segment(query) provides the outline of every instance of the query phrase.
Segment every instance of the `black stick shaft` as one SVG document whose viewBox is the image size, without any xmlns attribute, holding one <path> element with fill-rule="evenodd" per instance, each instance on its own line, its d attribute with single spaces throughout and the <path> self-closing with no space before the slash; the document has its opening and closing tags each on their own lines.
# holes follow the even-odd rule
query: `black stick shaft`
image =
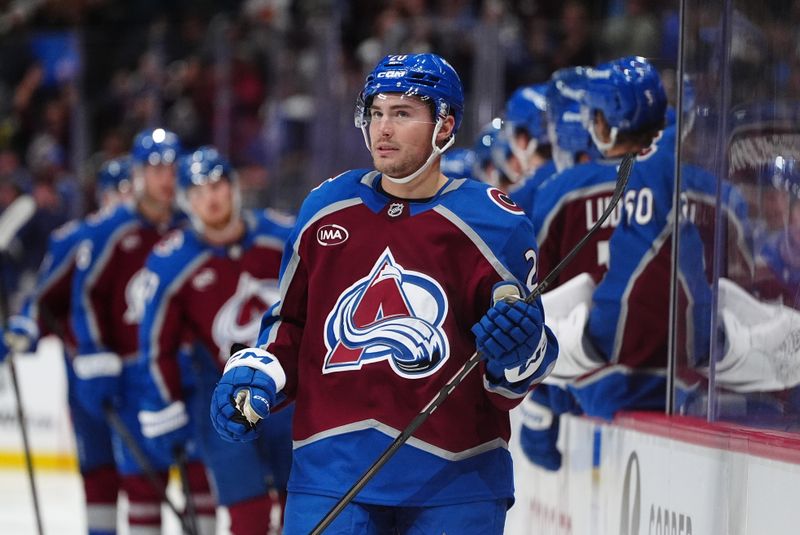
<svg viewBox="0 0 800 535">
<path fill-rule="evenodd" d="M 320 535 L 335 519 L 384 465 L 389 461 L 400 448 L 427 419 L 449 396 L 463 380 L 480 362 L 481 354 L 477 351 L 469 358 L 458 372 L 441 388 L 437 394 L 414 418 L 392 443 L 315 527 L 310 535 Z M 530 304 L 543 293 L 558 276 L 563 269 L 574 257 L 596 231 L 606 220 L 616 207 L 625 189 L 632 168 L 635 155 L 629 153 L 620 163 L 615 190 L 611 200 L 603 214 L 587 233 L 573 248 L 534 289 L 524 300 Z"/>
<path fill-rule="evenodd" d="M 178 518 L 186 535 L 197 535 L 183 514 L 169 498 L 166 493 L 166 480 L 162 479 L 155 469 L 146 455 L 142 450 L 123 420 L 115 409 L 110 403 L 106 403 L 103 407 L 106 418 L 109 424 L 119 436 L 131 452 L 136 462 L 142 470 L 153 488 L 159 495 L 159 497 Z"/>
<path fill-rule="evenodd" d="M 197 511 L 192 493 L 188 469 L 188 459 L 186 451 L 184 447 L 178 446 L 175 451 L 174 457 L 179 473 L 185 498 L 186 506 L 185 505 L 186 518 L 191 534 L 199 534 Z"/>
<path fill-rule="evenodd" d="M 15 358 L 14 353 L 8 357 L 11 380 L 17 407 L 16 411 L 21 432 L 26 469 L 30 485 L 37 531 L 41 535 L 44 533 L 43 529 L 40 506 L 39 507 L 38 494 L 35 479 L 31 453 L 31 448 L 26 427 L 26 420 L 22 406 L 22 401 L 14 362 Z"/>
<path fill-rule="evenodd" d="M 43 535 L 44 532 L 32 459 L 31 448 L 26 426 L 26 420 L 23 407 L 21 393 L 15 366 L 15 360 L 16 352 L 13 348 L 9 348 L 8 362 L 12 386 L 16 403 L 16 412 L 23 444 L 23 450 L 27 474 L 30 486 L 36 526 L 38 535 Z M 0 280 L 0 318 L 2 322 L 3 333 L 7 332 L 8 326 L 8 320 L 10 316 L 8 292 L 4 281 Z M 4 267 L 4 252 L 0 250 L 0 278 Z"/>
</svg>

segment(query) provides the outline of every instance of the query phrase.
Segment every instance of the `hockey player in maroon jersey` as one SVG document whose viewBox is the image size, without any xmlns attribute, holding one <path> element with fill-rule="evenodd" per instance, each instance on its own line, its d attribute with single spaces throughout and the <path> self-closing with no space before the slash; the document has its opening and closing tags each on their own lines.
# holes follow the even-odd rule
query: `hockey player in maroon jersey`
<svg viewBox="0 0 800 535">
<path fill-rule="evenodd" d="M 291 230 L 290 220 L 268 211 L 242 211 L 238 183 L 234 171 L 214 147 L 202 147 L 180 160 L 178 168 L 178 200 L 192 222 L 191 228 L 176 231 L 155 247 L 147 261 L 148 292 L 140 329 L 140 371 L 143 375 L 137 399 L 142 430 L 155 451 L 169 451 L 195 437 L 203 462 L 210 468 L 218 504 L 228 508 L 233 535 L 264 535 L 280 529 L 280 515 L 270 527 L 271 509 L 281 510 L 291 462 L 291 410 L 281 411 L 258 441 L 230 445 L 214 432 L 208 414 L 211 394 L 226 362 L 233 343 L 255 344 L 258 335 L 261 316 L 278 298 L 278 277 L 282 251 Z M 185 333 L 193 340 L 191 369 L 180 369 L 178 357 L 181 339 L 176 333 Z M 184 396 L 181 375 L 190 375 L 194 396 Z"/>
<path fill-rule="evenodd" d="M 88 223 L 77 253 L 71 303 L 71 321 L 77 341 L 77 354 L 73 362 L 76 379 L 76 399 L 87 412 L 99 418 L 105 418 L 107 407 L 112 407 L 140 445 L 145 446 L 136 415 L 137 374 L 133 373 L 138 355 L 138 325 L 141 319 L 146 285 L 144 262 L 152 247 L 171 230 L 186 221 L 174 207 L 175 187 L 175 163 L 180 151 L 180 144 L 174 133 L 159 128 L 139 133 L 132 148 L 134 200 Z M 114 459 L 121 477 L 121 488 L 127 495 L 129 503 L 128 520 L 132 534 L 160 533 L 162 489 L 156 488 L 121 435 L 112 432 Z M 193 496 L 204 530 L 212 530 L 215 522 L 215 505 L 201 463 L 191 462 L 188 469 L 193 488 Z M 151 457 L 150 462 L 159 472 L 165 488 L 170 459 Z"/>
<path fill-rule="evenodd" d="M 512 462 L 507 448 L 510 432 L 508 412 L 552 369 L 558 344 L 545 324 L 541 305 L 518 299 L 536 284 L 536 248 L 529 219 L 503 192 L 472 180 L 447 179 L 439 170 L 439 155 L 452 145 L 463 114 L 463 94 L 459 77 L 447 62 L 433 54 L 386 56 L 368 77 L 355 114 L 377 170 L 351 170 L 318 186 L 306 199 L 283 257 L 280 282 L 281 300 L 263 319 L 258 345 L 233 354 L 214 393 L 210 412 L 218 433 L 232 441 L 250 441 L 270 425 L 270 413 L 292 399 L 296 405 L 293 426 L 294 448 L 284 534 L 307 534 L 478 347 L 484 358 L 479 372 L 468 376 L 331 524 L 325 533 L 429 533 L 500 534 L 513 497 Z"/>
<path fill-rule="evenodd" d="M 561 344 L 562 355 L 548 385 L 532 393 L 523 405 L 523 427 L 520 434 L 521 446 L 530 460 L 552 471 L 560 467 L 561 459 L 555 445 L 559 429 L 559 413 L 578 412 L 609 418 L 623 408 L 651 409 L 663 406 L 665 398 L 666 337 L 668 324 L 669 248 L 664 245 L 672 228 L 666 219 L 671 207 L 674 161 L 674 138 L 665 139 L 661 132 L 665 122 L 666 96 L 657 71 L 644 57 L 625 57 L 592 68 L 572 71 L 580 76 L 571 80 L 580 96 L 584 124 L 602 157 L 573 167 L 548 179 L 537 190 L 533 216 L 540 248 L 540 266 L 547 272 L 581 239 L 605 209 L 615 188 L 620 159 L 631 152 L 637 155 L 626 192 L 612 215 L 562 273 L 553 290 L 543 296 Z M 619 335 L 638 336 L 637 344 L 628 343 L 623 352 L 612 340 Z M 643 271 L 651 284 L 645 289 L 641 284 Z M 628 284 L 639 283 L 638 291 L 631 295 Z M 625 316 L 629 306 L 640 312 Z"/>
<path fill-rule="evenodd" d="M 26 300 L 20 313 L 9 319 L 9 333 L 0 339 L 0 355 L 7 350 L 6 338 L 10 336 L 17 352 L 35 351 L 39 337 L 54 335 L 60 338 L 64 349 L 70 416 L 77 446 L 78 463 L 86 502 L 86 522 L 89 535 L 106 535 L 115 531 L 117 523 L 117 512 L 116 508 L 119 480 L 113 457 L 110 429 L 106 421 L 85 411 L 76 399 L 76 382 L 71 360 L 75 353 L 75 339 L 69 321 L 72 279 L 74 274 L 76 253 L 82 238 L 86 221 L 73 220 L 53 231 L 49 237 L 47 251 L 38 272 L 36 287 Z M 128 200 L 130 193 L 130 163 L 127 157 L 106 161 L 99 171 L 96 191 L 100 212 L 87 217 L 93 220 L 110 211 L 119 203 Z"/>
</svg>

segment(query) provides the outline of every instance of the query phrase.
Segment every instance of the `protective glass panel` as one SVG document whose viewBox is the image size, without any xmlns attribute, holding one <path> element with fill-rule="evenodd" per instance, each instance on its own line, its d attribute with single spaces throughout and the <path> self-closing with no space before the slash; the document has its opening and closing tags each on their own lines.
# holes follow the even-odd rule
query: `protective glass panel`
<svg viewBox="0 0 800 535">
<path fill-rule="evenodd" d="M 683 53 L 682 140 L 680 147 L 680 202 L 676 264 L 676 291 L 673 349 L 675 374 L 673 404 L 674 412 L 705 417 L 711 421 L 730 421 L 758 427 L 797 431 L 800 412 L 800 215 L 800 190 L 796 163 L 800 154 L 800 42 L 791 20 L 792 2 L 751 3 L 740 0 L 724 4 L 688 0 L 685 4 Z"/>
</svg>

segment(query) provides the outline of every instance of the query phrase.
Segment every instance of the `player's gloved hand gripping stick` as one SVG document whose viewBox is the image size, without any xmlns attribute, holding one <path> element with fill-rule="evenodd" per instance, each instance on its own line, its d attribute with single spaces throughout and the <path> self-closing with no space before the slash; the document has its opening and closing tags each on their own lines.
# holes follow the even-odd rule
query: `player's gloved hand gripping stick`
<svg viewBox="0 0 800 535">
<path fill-rule="evenodd" d="M 372 478 L 427 419 L 447 398 L 472 370 L 477 367 L 482 357 L 481 352 L 475 352 L 456 374 L 443 386 L 437 394 L 417 415 L 384 452 L 316 526 L 311 533 L 317 535 L 322 533 Z M 634 163 L 635 154 L 628 154 L 622 160 L 619 167 L 615 189 L 611 201 L 601 216 L 588 232 L 545 278 L 540 282 L 524 300 L 527 303 L 533 303 L 553 282 L 564 268 L 582 248 L 592 235 L 599 229 L 616 207 L 624 192 Z M 252 426 L 269 413 L 269 407 L 275 400 L 267 400 L 263 403 L 247 389 L 237 391 L 231 402 L 230 410 L 237 412 L 237 421 L 243 425 Z M 250 369 L 236 368 L 244 373 L 253 373 Z M 274 386 L 263 391 L 267 393 L 274 390 Z M 519 298 L 509 297 L 510 304 Z M 242 439 L 232 436 L 235 441 Z"/>
</svg>

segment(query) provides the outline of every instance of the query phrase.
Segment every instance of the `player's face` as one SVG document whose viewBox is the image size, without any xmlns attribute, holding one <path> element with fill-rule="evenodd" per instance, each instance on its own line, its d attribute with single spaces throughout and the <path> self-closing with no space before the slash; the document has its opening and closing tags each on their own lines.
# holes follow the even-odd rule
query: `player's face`
<svg viewBox="0 0 800 535">
<path fill-rule="evenodd" d="M 175 195 L 175 170 L 174 165 L 168 164 L 160 164 L 158 165 L 146 165 L 143 170 L 145 194 L 152 200 L 165 205 L 172 203 Z"/>
<path fill-rule="evenodd" d="M 369 128 L 370 146 L 375 168 L 379 171 L 390 176 L 403 177 L 412 174 L 422 166 L 432 151 L 431 141 L 434 125 L 431 109 L 419 99 L 391 93 L 376 95 L 369 110 Z"/>
<path fill-rule="evenodd" d="M 231 185 L 229 181 L 223 179 L 192 187 L 188 193 L 193 212 L 207 228 L 216 229 L 224 228 L 230 222 L 233 211 L 233 198 Z"/>
</svg>

